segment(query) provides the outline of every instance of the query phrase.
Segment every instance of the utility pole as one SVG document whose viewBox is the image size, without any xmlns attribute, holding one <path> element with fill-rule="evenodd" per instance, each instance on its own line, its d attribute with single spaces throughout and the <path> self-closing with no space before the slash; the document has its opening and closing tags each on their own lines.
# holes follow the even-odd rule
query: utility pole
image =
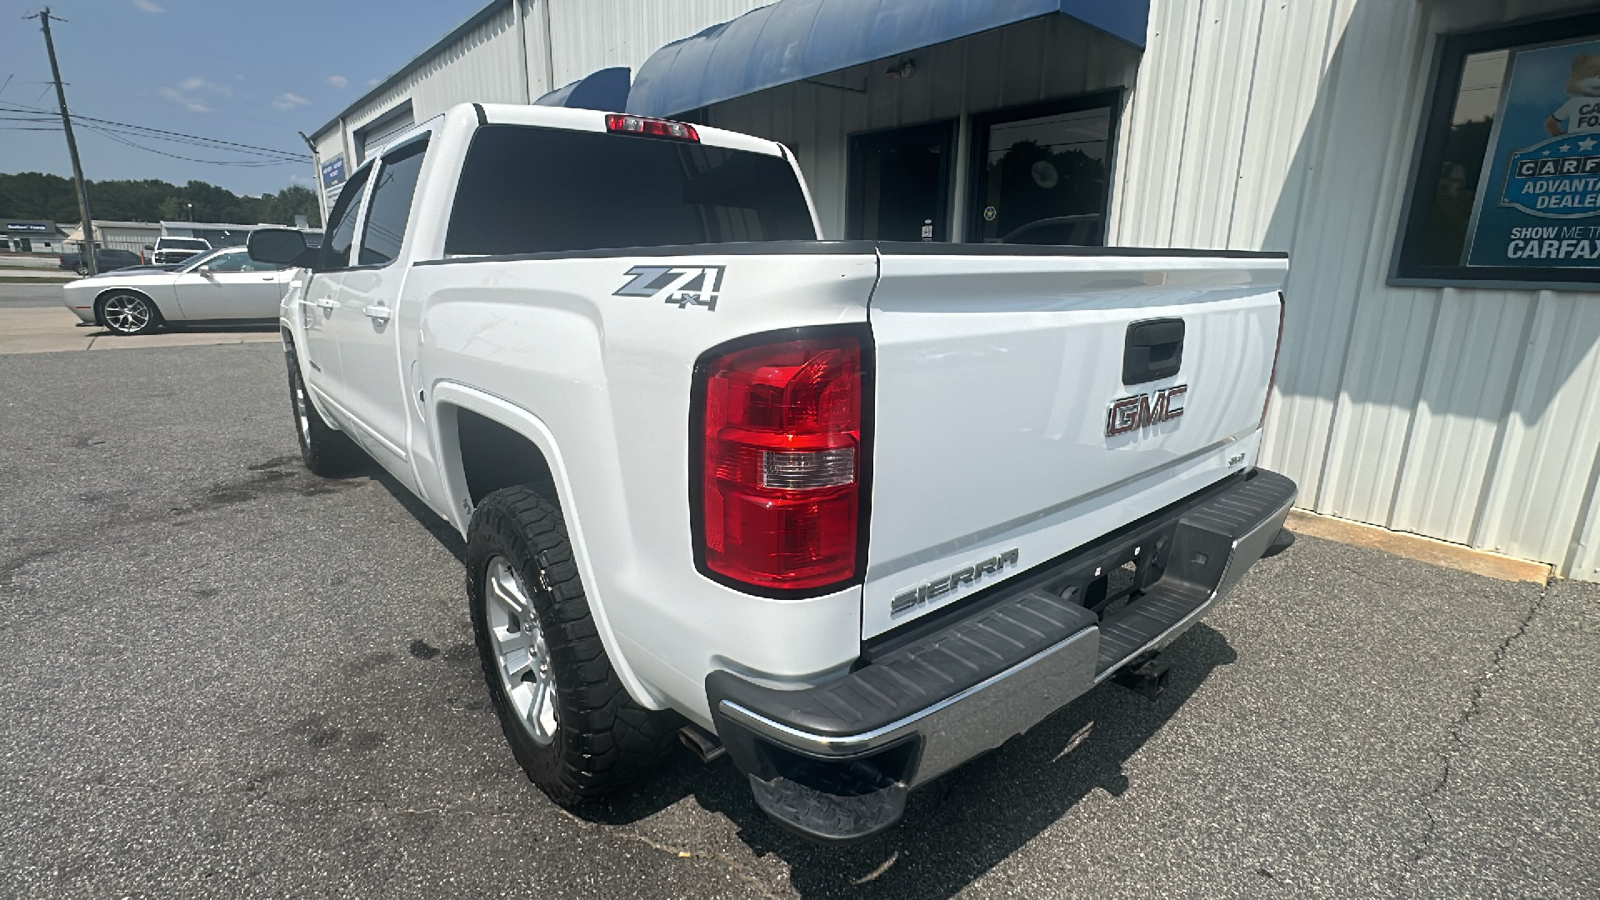
<svg viewBox="0 0 1600 900">
<path fill-rule="evenodd" d="M 81 261 L 87 268 L 89 275 L 94 275 L 98 272 L 92 221 L 87 191 L 60 74 L 50 29 L 51 12 L 48 6 L 39 13 L 25 18 L 36 18 L 40 20 L 45 39 L 75 182 L 82 225 L 83 239 L 80 245 Z M 58 21 L 67 21 L 57 17 Z"/>
</svg>

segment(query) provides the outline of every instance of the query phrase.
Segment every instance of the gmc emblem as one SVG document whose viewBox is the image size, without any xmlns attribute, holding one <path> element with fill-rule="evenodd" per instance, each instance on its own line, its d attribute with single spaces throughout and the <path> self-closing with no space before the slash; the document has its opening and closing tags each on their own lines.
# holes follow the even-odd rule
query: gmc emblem
<svg viewBox="0 0 1600 900">
<path fill-rule="evenodd" d="M 1155 391 L 1150 394 L 1127 397 L 1113 401 L 1108 408 L 1105 433 L 1109 438 L 1181 417 L 1184 412 L 1184 397 L 1187 391 L 1187 385 L 1179 385 Z"/>
</svg>

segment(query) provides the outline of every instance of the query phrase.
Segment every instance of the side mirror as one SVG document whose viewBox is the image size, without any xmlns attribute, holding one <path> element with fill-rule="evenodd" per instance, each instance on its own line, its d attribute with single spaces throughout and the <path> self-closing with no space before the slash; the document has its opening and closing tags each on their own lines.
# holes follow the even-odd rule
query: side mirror
<svg viewBox="0 0 1600 900">
<path fill-rule="evenodd" d="M 148 245 L 143 245 L 143 249 L 147 251 L 154 249 L 152 245 L 146 244 Z"/>
<path fill-rule="evenodd" d="M 283 266 L 314 268 L 318 251 L 307 247 L 303 233 L 293 229 L 265 228 L 252 231 L 247 239 L 247 253 L 251 259 L 261 262 Z"/>
</svg>

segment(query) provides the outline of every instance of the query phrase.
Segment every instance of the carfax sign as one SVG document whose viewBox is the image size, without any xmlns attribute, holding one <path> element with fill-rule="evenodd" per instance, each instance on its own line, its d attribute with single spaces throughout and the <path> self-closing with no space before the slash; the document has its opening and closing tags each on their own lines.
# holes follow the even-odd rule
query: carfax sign
<svg viewBox="0 0 1600 900">
<path fill-rule="evenodd" d="M 1600 268 L 1600 41 L 1590 40 L 1516 51 L 1509 62 L 1495 122 L 1478 187 L 1465 263 L 1470 266 Z"/>
</svg>

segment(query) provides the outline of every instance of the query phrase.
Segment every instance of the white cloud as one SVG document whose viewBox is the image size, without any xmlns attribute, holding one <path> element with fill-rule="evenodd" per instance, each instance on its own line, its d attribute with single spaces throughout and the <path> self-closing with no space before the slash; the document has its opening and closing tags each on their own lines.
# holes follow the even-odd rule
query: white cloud
<svg viewBox="0 0 1600 900">
<path fill-rule="evenodd" d="M 201 76 L 193 76 L 179 83 L 177 87 L 182 91 L 227 95 L 231 95 L 231 87 L 211 82 Z"/>
<path fill-rule="evenodd" d="M 200 76 L 193 76 L 184 80 L 174 87 L 163 87 L 159 94 L 169 102 L 183 106 L 191 112 L 208 113 L 215 111 L 213 104 L 216 97 L 231 95 L 231 87 L 211 82 Z"/>
<path fill-rule="evenodd" d="M 214 108 L 208 105 L 200 99 L 186 95 L 170 87 L 160 89 L 161 96 L 169 102 L 183 106 L 191 112 L 204 113 L 215 112 Z"/>
<path fill-rule="evenodd" d="M 164 8 L 151 0 L 131 0 L 133 6 L 138 9 L 146 13 L 159 14 L 165 12 Z"/>
<path fill-rule="evenodd" d="M 372 87 L 376 86 L 380 83 L 378 78 L 370 78 L 367 83 L 368 87 Z"/>
<path fill-rule="evenodd" d="M 273 107 L 280 110 L 290 110 L 303 105 L 308 105 L 310 101 L 298 95 L 289 92 L 285 92 L 271 101 Z"/>
<path fill-rule="evenodd" d="M 328 84 L 340 89 L 348 87 L 348 80 L 345 76 L 339 75 L 331 75 L 326 79 Z"/>
</svg>

